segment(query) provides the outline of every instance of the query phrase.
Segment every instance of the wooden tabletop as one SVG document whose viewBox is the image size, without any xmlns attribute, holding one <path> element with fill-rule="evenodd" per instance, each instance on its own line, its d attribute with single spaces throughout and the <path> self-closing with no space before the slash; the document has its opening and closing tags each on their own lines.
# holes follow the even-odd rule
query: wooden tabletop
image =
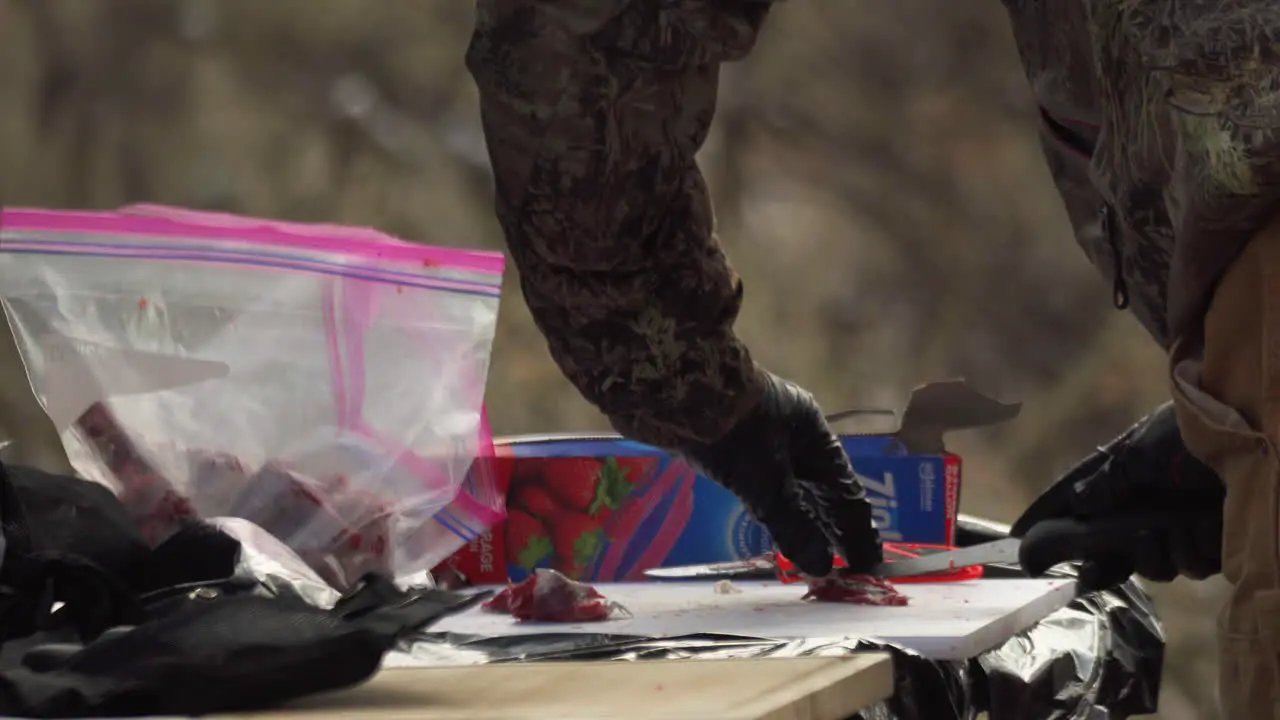
<svg viewBox="0 0 1280 720">
<path fill-rule="evenodd" d="M 886 653 L 871 652 L 839 657 L 720 660 L 537 662 L 430 668 L 397 668 L 384 670 L 368 682 L 351 689 L 309 697 L 274 712 L 218 717 L 272 720 L 323 718 L 431 720 L 581 720 L 585 718 L 701 720 L 842 720 L 871 705 L 889 698 L 893 692 L 892 658 Z"/>
</svg>

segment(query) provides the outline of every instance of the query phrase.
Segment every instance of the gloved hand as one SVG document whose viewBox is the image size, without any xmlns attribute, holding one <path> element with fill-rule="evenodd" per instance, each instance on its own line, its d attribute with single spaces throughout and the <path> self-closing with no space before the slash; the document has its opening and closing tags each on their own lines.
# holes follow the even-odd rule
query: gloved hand
<svg viewBox="0 0 1280 720">
<path fill-rule="evenodd" d="M 1010 534 L 1020 538 L 1045 520 L 1068 519 L 1089 523 L 1133 517 L 1132 530 L 1107 542 L 1097 538 L 1077 556 L 1083 561 L 1077 581 L 1084 592 L 1105 589 L 1121 584 L 1134 573 L 1155 582 L 1168 582 L 1180 575 L 1193 579 L 1203 579 L 1221 571 L 1222 512 L 1226 489 L 1214 471 L 1189 454 L 1183 443 L 1171 403 L 1165 403 L 1125 432 L 1078 464 L 1041 495 L 1014 524 Z M 1030 576 L 1042 575 L 1049 567 L 1023 567 Z M 1041 555 L 1024 545 L 1022 557 Z M 1105 546 L 1113 549 L 1104 553 L 1096 548 Z"/>
<path fill-rule="evenodd" d="M 844 451 L 812 395 L 797 386 L 770 374 L 765 394 L 757 406 L 724 437 L 713 443 L 684 450 L 685 458 L 703 474 L 736 494 L 755 518 L 769 530 L 779 550 L 809 576 L 826 576 L 833 568 L 833 549 L 841 554 L 853 572 L 865 572 L 883 560 L 880 537 L 872 522 L 872 509 Z"/>
</svg>

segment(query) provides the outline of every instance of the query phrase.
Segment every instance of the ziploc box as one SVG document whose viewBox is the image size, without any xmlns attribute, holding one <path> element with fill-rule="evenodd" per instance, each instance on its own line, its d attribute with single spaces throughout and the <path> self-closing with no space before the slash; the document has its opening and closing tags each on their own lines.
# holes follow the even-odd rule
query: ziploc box
<svg viewBox="0 0 1280 720">
<path fill-rule="evenodd" d="M 611 582 L 643 580 L 643 571 L 656 567 L 705 563 L 750 558 L 773 549 L 768 532 L 752 518 L 734 495 L 662 450 L 611 435 L 542 435 L 495 439 L 499 482 L 507 489 L 508 519 L 437 566 L 437 578 L 450 583 L 493 584 L 525 579 L 535 568 L 550 567 L 580 581 Z M 874 508 L 874 519 L 884 541 L 941 544 L 953 543 L 961 483 L 961 458 L 944 450 L 943 435 L 948 431 L 992 425 L 1016 417 L 1021 405 L 1000 403 L 978 393 L 961 380 L 927 384 L 913 391 L 896 430 L 880 434 L 843 434 L 839 436 Z M 840 413 L 830 417 L 836 427 L 848 417 L 865 413 L 894 414 L 875 410 Z"/>
</svg>

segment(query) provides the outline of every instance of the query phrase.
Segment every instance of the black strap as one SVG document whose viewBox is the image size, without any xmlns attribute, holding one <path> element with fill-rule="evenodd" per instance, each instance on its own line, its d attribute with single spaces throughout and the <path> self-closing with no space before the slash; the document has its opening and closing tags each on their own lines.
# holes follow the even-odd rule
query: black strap
<svg viewBox="0 0 1280 720">
<path fill-rule="evenodd" d="M 386 578 L 369 575 L 332 610 L 317 609 L 294 597 L 268 597 L 193 591 L 181 605 L 161 617 L 102 635 L 98 640 L 80 648 L 64 644 L 31 648 L 19 666 L 0 670 L 0 714 L 33 717 L 97 717 L 151 715 L 192 715 L 266 708 L 294 698 L 356 684 L 374 675 L 385 653 L 396 641 L 444 616 L 470 606 L 485 594 L 466 595 L 433 589 L 402 591 Z"/>
<path fill-rule="evenodd" d="M 490 595 L 492 591 L 483 591 L 467 595 L 438 589 L 423 589 L 403 590 L 386 577 L 371 573 L 362 578 L 334 607 L 334 612 L 345 620 L 384 639 L 389 650 L 399 638 L 417 631 L 447 615 L 463 611 Z"/>
</svg>

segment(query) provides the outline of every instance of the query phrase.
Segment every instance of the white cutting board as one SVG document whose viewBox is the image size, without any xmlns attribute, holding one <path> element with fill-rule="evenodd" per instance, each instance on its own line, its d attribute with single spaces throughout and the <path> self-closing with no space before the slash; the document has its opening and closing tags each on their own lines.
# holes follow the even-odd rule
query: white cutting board
<svg viewBox="0 0 1280 720">
<path fill-rule="evenodd" d="M 488 612 L 476 607 L 433 624 L 430 631 L 498 636 L 549 633 L 610 633 L 657 637 L 702 633 L 720 633 L 782 639 L 862 637 L 890 642 L 916 651 L 931 659 L 954 660 L 970 658 L 997 646 L 1066 605 L 1075 597 L 1075 580 L 993 579 L 962 582 L 898 585 L 899 590 L 910 598 L 907 607 L 877 607 L 803 601 L 805 586 L 756 581 L 734 583 L 741 594 L 716 594 L 710 582 L 657 582 L 595 585 L 602 594 L 626 607 L 633 616 L 603 622 L 576 624 L 519 622 L 506 615 Z"/>
</svg>

